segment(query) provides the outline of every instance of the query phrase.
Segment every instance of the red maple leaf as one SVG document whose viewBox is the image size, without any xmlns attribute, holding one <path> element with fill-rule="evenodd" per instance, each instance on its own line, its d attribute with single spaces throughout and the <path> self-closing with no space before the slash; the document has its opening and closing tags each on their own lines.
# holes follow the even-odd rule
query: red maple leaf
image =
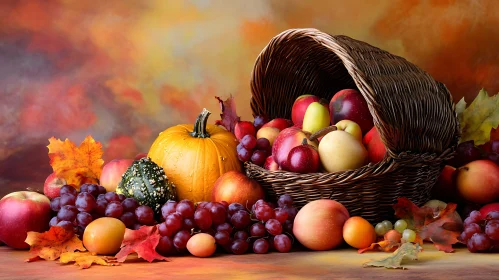
<svg viewBox="0 0 499 280">
<path fill-rule="evenodd" d="M 398 203 L 393 206 L 396 216 L 407 221 L 409 228 L 413 228 L 421 239 L 431 241 L 437 249 L 447 252 L 453 252 L 452 244 L 459 243 L 458 238 L 462 230 L 462 221 L 456 213 L 455 211 L 457 206 L 455 203 L 448 203 L 446 207 L 437 213 L 430 207 L 426 206 L 420 207 L 417 206 L 407 198 L 403 197 L 398 199 Z"/>
<path fill-rule="evenodd" d="M 137 253 L 138 257 L 142 258 L 151 263 L 154 260 L 164 260 L 168 261 L 167 258 L 157 253 L 155 249 L 159 242 L 160 236 L 158 231 L 157 226 L 141 226 L 139 230 L 134 230 L 126 229 L 125 233 L 124 238 L 121 245 L 121 249 L 115 256 L 118 262 L 124 262 L 129 254 L 133 253 Z"/>
<path fill-rule="evenodd" d="M 240 121 L 240 117 L 238 115 L 237 117 L 236 108 L 236 104 L 233 96 L 231 95 L 228 99 L 224 101 L 219 97 L 215 97 L 219 102 L 220 107 L 222 112 L 220 115 L 221 116 L 221 120 L 217 120 L 215 124 L 225 127 L 228 131 L 233 132 L 234 132 L 234 128 L 236 124 L 236 123 Z"/>
</svg>

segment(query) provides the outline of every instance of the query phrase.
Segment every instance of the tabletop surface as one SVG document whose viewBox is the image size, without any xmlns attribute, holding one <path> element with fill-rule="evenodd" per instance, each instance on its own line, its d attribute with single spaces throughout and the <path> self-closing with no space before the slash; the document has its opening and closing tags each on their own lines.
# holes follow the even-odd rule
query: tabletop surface
<svg viewBox="0 0 499 280">
<path fill-rule="evenodd" d="M 437 251 L 432 244 L 424 244 L 424 251 L 420 253 L 418 261 L 405 260 L 402 264 L 408 270 L 394 270 L 382 268 L 363 268 L 362 264 L 369 261 L 386 257 L 390 253 L 376 252 L 368 252 L 360 255 L 354 250 L 349 248 L 320 252 L 301 250 L 288 253 L 271 253 L 263 255 L 253 254 L 236 255 L 224 254 L 217 254 L 209 258 L 197 258 L 190 256 L 183 256 L 171 257 L 169 262 L 160 261 L 149 263 L 131 255 L 121 266 L 109 267 L 95 265 L 87 269 L 82 270 L 72 264 L 63 265 L 53 261 L 38 261 L 30 263 L 23 262 L 28 256 L 27 251 L 13 250 L 5 246 L 0 247 L 0 279 L 185 279 L 364 279 L 368 278 L 399 279 L 499 279 L 499 253 L 487 254 L 469 253 L 466 248 L 460 247 L 453 253 L 446 253 Z"/>
</svg>

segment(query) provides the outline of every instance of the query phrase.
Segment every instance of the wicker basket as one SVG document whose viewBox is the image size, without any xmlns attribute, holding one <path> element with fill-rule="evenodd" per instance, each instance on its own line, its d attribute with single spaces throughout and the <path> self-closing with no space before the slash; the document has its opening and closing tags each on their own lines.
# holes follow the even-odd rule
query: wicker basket
<svg viewBox="0 0 499 280">
<path fill-rule="evenodd" d="M 360 41 L 344 36 L 332 36 L 315 29 L 290 29 L 274 37 L 262 51 L 256 61 L 251 80 L 251 107 L 254 115 L 265 114 L 271 119 L 278 117 L 291 118 L 291 108 L 295 99 L 302 94 L 313 94 L 328 100 L 339 90 L 347 88 L 357 88 L 367 101 L 374 122 L 387 149 L 387 154 L 382 162 L 343 172 L 302 174 L 283 171 L 269 171 L 250 163 L 245 163 L 247 175 L 261 183 L 271 197 L 284 194 L 290 194 L 299 208 L 308 202 L 322 198 L 334 199 L 342 203 L 349 211 L 352 216 L 359 215 L 373 223 L 393 218 L 393 206 L 399 197 L 406 197 L 419 205 L 426 202 L 443 166 L 443 162 L 452 156 L 459 136 L 459 127 L 451 95 L 443 84 L 434 80 L 430 75 L 404 59 Z"/>
</svg>

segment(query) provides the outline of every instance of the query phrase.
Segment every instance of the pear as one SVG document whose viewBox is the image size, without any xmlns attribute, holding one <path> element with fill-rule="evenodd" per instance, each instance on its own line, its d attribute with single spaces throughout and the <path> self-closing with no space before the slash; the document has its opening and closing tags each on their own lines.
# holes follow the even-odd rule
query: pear
<svg viewBox="0 0 499 280">
<path fill-rule="evenodd" d="M 319 143 L 318 150 L 321 163 L 325 170 L 329 172 L 335 172 L 349 170 L 359 168 L 366 164 L 368 155 L 367 151 L 363 144 L 353 135 L 343 130 L 335 130 L 326 134 Z"/>
<path fill-rule="evenodd" d="M 330 122 L 329 111 L 328 107 L 320 102 L 312 102 L 307 108 L 305 114 L 303 118 L 303 122 L 302 129 L 312 134 L 319 130 L 329 126 Z"/>
</svg>

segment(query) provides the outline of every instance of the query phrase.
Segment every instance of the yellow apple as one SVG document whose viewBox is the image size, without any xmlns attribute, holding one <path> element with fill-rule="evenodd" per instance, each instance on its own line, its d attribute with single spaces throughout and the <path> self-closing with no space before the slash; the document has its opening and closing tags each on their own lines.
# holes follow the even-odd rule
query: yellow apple
<svg viewBox="0 0 499 280">
<path fill-rule="evenodd" d="M 325 170 L 329 172 L 335 172 L 349 170 L 358 168 L 364 165 L 367 161 L 367 151 L 363 144 L 351 134 L 342 130 L 336 130 L 326 134 L 319 143 L 318 150 L 321 162 Z"/>
<path fill-rule="evenodd" d="M 362 134 L 362 130 L 360 126 L 356 123 L 354 121 L 348 120 L 345 119 L 338 122 L 334 125 L 337 127 L 337 130 L 342 130 L 349 133 L 355 137 L 358 141 L 362 142 L 363 135 Z"/>
<path fill-rule="evenodd" d="M 329 126 L 330 122 L 329 114 L 329 110 L 327 106 L 319 102 L 312 102 L 307 108 L 304 116 L 303 121 L 302 129 L 313 134 L 319 130 Z"/>
<path fill-rule="evenodd" d="M 271 146 L 273 145 L 274 141 L 279 134 L 280 132 L 280 130 L 274 127 L 261 127 L 257 132 L 256 137 L 257 139 L 261 138 L 265 138 L 269 140 Z"/>
</svg>

